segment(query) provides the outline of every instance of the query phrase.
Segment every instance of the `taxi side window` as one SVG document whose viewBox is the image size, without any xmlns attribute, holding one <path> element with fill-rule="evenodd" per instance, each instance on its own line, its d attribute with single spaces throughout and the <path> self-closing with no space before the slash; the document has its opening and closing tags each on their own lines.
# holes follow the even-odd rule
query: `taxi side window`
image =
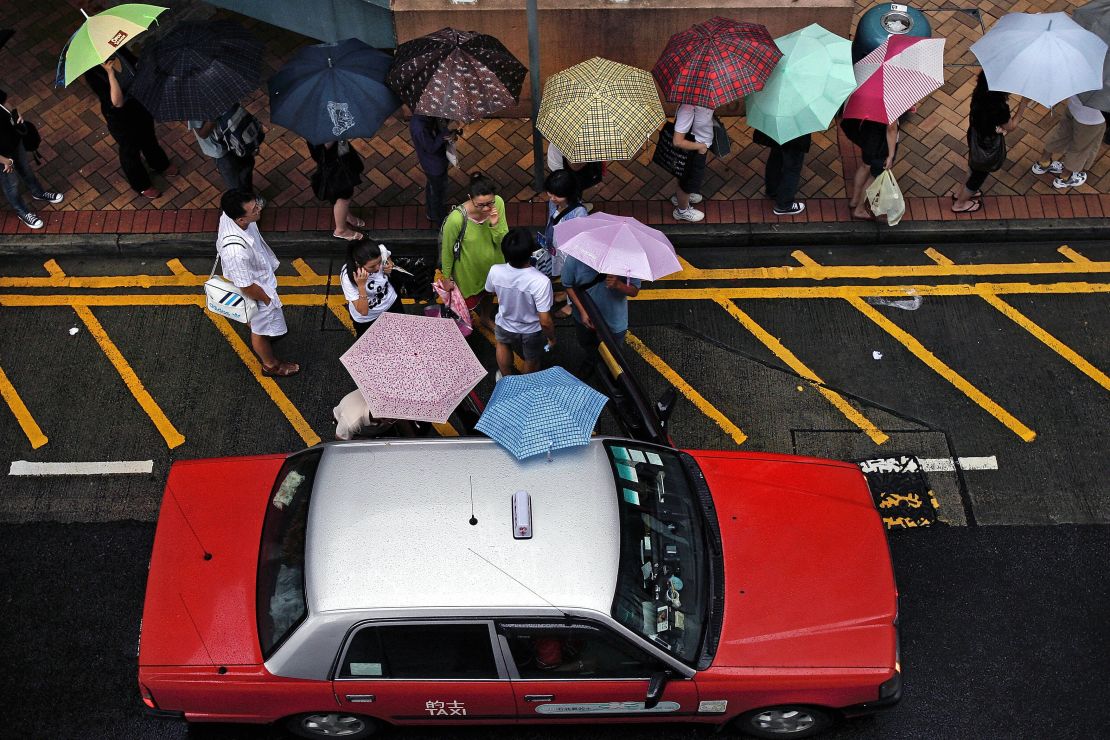
<svg viewBox="0 0 1110 740">
<path fill-rule="evenodd" d="M 368 680 L 381 678 L 406 679 L 497 679 L 498 675 L 487 626 L 483 624 L 439 624 L 435 625 L 380 625 L 364 627 L 353 636 L 339 671 L 339 678 Z"/>
<path fill-rule="evenodd" d="M 542 623 L 532 624 L 502 623 L 497 626 L 507 640 L 515 664 L 521 679 L 542 680 L 582 678 L 647 678 L 661 669 L 657 661 L 620 638 L 592 625 L 557 623 Z"/>
</svg>

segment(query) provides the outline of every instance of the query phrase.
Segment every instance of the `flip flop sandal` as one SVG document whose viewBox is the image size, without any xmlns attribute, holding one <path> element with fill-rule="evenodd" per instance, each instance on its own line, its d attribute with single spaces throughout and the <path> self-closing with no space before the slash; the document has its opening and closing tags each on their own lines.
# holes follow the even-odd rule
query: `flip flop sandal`
<svg viewBox="0 0 1110 740">
<path fill-rule="evenodd" d="M 980 210 L 982 206 L 982 200 L 974 199 L 971 206 L 965 209 L 957 209 L 953 207 L 951 210 L 955 213 L 972 213 L 976 212 Z"/>
<path fill-rule="evenodd" d="M 345 236 L 333 233 L 332 235 L 334 238 L 341 239 L 347 241 L 357 241 L 363 239 L 364 235 L 360 232 L 355 232 L 350 236 Z"/>
<path fill-rule="evenodd" d="M 984 195 L 980 189 L 972 194 L 972 198 L 980 198 Z M 954 201 L 958 200 L 956 193 L 949 193 L 951 199 Z"/>
<path fill-rule="evenodd" d="M 366 223 L 363 219 L 353 216 L 348 219 L 348 225 L 357 228 L 365 228 Z"/>
<path fill-rule="evenodd" d="M 262 364 L 262 375 L 269 377 L 288 377 L 296 374 L 300 371 L 300 367 L 295 363 L 283 361 L 274 366 L 268 367 Z"/>
</svg>

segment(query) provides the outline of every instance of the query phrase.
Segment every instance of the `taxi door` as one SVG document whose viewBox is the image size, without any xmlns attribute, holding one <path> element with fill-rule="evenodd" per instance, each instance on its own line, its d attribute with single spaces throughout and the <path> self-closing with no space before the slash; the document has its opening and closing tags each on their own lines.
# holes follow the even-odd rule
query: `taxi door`
<svg viewBox="0 0 1110 740">
<path fill-rule="evenodd" d="M 512 683 L 519 721 L 533 723 L 562 723 L 590 721 L 680 721 L 697 715 L 698 695 L 694 681 L 676 676 L 667 681 L 661 698 L 654 707 L 646 707 L 650 677 L 666 669 L 660 661 L 604 627 L 583 622 L 531 623 L 507 620 L 498 623 L 498 635 L 512 675 Z"/>
<path fill-rule="evenodd" d="M 353 633 L 342 655 L 333 682 L 334 696 L 344 711 L 373 717 L 397 724 L 439 724 L 450 725 L 511 723 L 515 721 L 516 707 L 507 669 L 498 650 L 493 649 L 493 624 L 486 621 L 366 623 Z"/>
</svg>

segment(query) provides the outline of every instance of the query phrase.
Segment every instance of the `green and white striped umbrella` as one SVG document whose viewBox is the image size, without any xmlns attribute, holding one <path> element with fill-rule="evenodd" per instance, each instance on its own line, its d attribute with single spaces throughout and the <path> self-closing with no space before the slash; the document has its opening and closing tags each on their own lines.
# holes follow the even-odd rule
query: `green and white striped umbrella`
<svg viewBox="0 0 1110 740">
<path fill-rule="evenodd" d="M 578 163 L 632 159 L 666 120 L 654 79 L 647 71 L 598 57 L 594 57 L 553 75 L 546 82 L 536 127 L 548 140 L 559 148 L 570 162 Z"/>
<path fill-rule="evenodd" d="M 106 61 L 121 47 L 146 30 L 166 8 L 152 5 L 131 3 L 116 6 L 90 17 L 82 11 L 86 19 L 84 23 L 71 38 L 65 53 L 64 83 L 66 87 L 89 69 Z"/>
</svg>

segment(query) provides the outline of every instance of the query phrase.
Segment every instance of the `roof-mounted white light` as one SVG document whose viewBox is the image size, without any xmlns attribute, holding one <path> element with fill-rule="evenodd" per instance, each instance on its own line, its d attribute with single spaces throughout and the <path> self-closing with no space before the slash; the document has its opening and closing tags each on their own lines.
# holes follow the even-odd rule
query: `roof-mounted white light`
<svg viewBox="0 0 1110 740">
<path fill-rule="evenodd" d="M 530 539 L 532 535 L 532 528 L 530 495 L 525 490 L 519 490 L 512 496 L 512 512 L 514 539 Z"/>
</svg>

